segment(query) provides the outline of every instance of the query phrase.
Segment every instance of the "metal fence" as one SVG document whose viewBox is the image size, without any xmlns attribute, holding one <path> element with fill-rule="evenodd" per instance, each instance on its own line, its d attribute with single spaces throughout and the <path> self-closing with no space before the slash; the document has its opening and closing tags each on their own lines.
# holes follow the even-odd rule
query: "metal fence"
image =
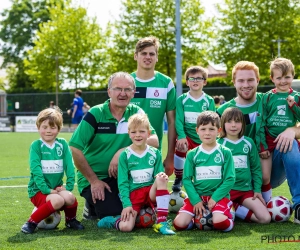
<svg viewBox="0 0 300 250">
<path fill-rule="evenodd" d="M 24 93 L 20 94 L 6 94 L 7 102 L 9 107 L 6 116 L 10 117 L 11 126 L 15 126 L 15 116 L 35 116 L 43 109 L 49 107 L 50 101 L 55 101 L 56 97 L 56 93 Z M 71 123 L 71 117 L 67 114 L 67 110 L 71 108 L 71 104 L 73 101 L 74 96 L 74 92 L 63 92 L 58 94 L 58 98 L 59 102 L 58 105 L 63 112 L 64 123 L 66 127 L 66 125 Z M 84 101 L 88 103 L 91 107 L 98 104 L 102 103 L 109 98 L 105 89 L 104 91 L 89 91 L 83 92 L 82 97 Z M 224 95 L 226 100 L 230 100 L 236 96 L 236 91 L 234 87 L 204 87 L 203 91 L 207 94 L 212 96 L 217 95 Z M 273 84 L 268 86 L 259 86 L 258 89 L 259 92 L 265 92 L 273 88 L 274 88 Z M 19 102 L 19 107 L 17 110 L 15 107 L 15 103 Z M 183 92 L 187 92 L 189 89 L 184 87 Z"/>
</svg>

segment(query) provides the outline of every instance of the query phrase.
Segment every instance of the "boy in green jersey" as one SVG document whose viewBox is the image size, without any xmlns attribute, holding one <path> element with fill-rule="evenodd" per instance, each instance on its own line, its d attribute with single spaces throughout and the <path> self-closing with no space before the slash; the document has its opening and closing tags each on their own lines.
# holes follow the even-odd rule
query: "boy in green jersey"
<svg viewBox="0 0 300 250">
<path fill-rule="evenodd" d="M 300 210 L 300 198 L 299 167 L 300 157 L 298 140 L 294 139 L 293 141 L 291 150 L 284 153 L 276 150 L 276 138 L 288 127 L 294 127 L 298 121 L 298 117 L 297 112 L 300 101 L 298 93 L 291 88 L 292 81 L 294 77 L 294 64 L 288 59 L 282 58 L 278 58 L 271 62 L 270 68 L 271 74 L 271 79 L 275 86 L 275 88 L 264 94 L 258 110 L 259 114 L 257 118 L 257 131 L 256 142 L 260 153 L 263 175 L 263 184 L 269 186 L 268 192 L 263 192 L 263 196 L 266 202 L 272 197 L 272 189 L 270 182 L 272 166 L 272 162 L 276 161 L 281 162 L 289 169 L 286 174 L 292 197 L 293 202 L 295 207 Z M 288 99 L 291 95 L 294 100 L 294 104 L 290 107 Z M 300 223 L 299 218 L 295 218 L 295 222 Z"/>
<path fill-rule="evenodd" d="M 180 210 L 173 222 L 175 229 L 180 230 L 185 230 L 193 227 L 193 219 L 201 215 L 206 212 L 205 205 L 212 213 L 213 225 L 215 229 L 227 232 L 233 229 L 234 224 L 230 210 L 233 204 L 229 199 L 229 193 L 235 182 L 235 173 L 234 164 L 231 152 L 229 149 L 217 143 L 216 139 L 220 130 L 220 119 L 217 113 L 210 111 L 204 111 L 197 117 L 197 132 L 202 142 L 201 145 L 188 152 L 183 174 L 183 185 L 189 197 L 184 200 L 184 205 Z"/>
<path fill-rule="evenodd" d="M 129 118 L 128 125 L 128 133 L 133 143 L 120 154 L 118 169 L 118 186 L 123 206 L 121 217 L 115 217 L 109 216 L 105 217 L 98 222 L 98 227 L 103 228 L 110 228 L 114 227 L 118 230 L 125 232 L 132 231 L 135 225 L 136 218 L 141 208 L 145 206 L 150 206 L 153 208 L 157 203 L 157 223 L 153 226 L 155 231 L 163 234 L 170 235 L 175 234 L 169 227 L 169 223 L 166 219 L 168 214 L 168 207 L 170 195 L 167 189 L 168 180 L 168 176 L 163 172 L 163 168 L 160 151 L 148 145 L 147 144 L 147 139 L 150 135 L 150 123 L 146 114 L 135 114 Z"/>
<path fill-rule="evenodd" d="M 186 70 L 185 75 L 186 83 L 190 90 L 186 93 L 179 96 L 176 102 L 176 120 L 175 124 L 177 136 L 176 148 L 174 158 L 174 173 L 176 177 L 175 181 L 172 187 L 172 191 L 180 191 L 182 184 L 182 177 L 183 169 L 187 151 L 196 147 L 200 145 L 201 141 L 196 131 L 196 123 L 198 115 L 202 112 L 208 110 L 215 111 L 215 106 L 214 99 L 210 96 L 203 92 L 203 88 L 207 83 L 207 70 L 202 67 L 198 66 L 192 66 Z"/>
<path fill-rule="evenodd" d="M 134 59 L 137 63 L 137 70 L 131 74 L 134 77 L 136 85 L 136 91 L 134 97 L 131 102 L 142 108 L 148 116 L 150 121 L 156 132 L 159 139 L 159 150 L 162 146 L 163 130 L 163 121 L 166 114 L 168 124 L 168 146 L 166 158 L 164 159 L 163 164 L 165 168 L 165 172 L 168 176 L 172 175 L 174 167 L 174 161 L 173 163 L 176 138 L 175 123 L 175 116 L 176 94 L 175 87 L 171 78 L 155 70 L 155 66 L 158 61 L 159 40 L 155 37 L 146 37 L 141 39 L 137 42 L 134 55 Z"/>
<path fill-rule="evenodd" d="M 74 166 L 70 149 L 65 139 L 60 138 L 56 138 L 63 124 L 62 115 L 57 107 L 46 109 L 40 112 L 37 118 L 36 123 L 41 138 L 33 142 L 30 147 L 30 180 L 28 186 L 28 191 L 29 197 L 37 210 L 32 213 L 28 221 L 22 226 L 21 231 L 27 234 L 32 234 L 35 230 L 39 222 L 46 218 L 57 210 L 64 210 L 67 227 L 80 230 L 85 228 L 76 218 L 77 207 L 78 203 L 75 197 L 71 192 L 74 188 L 75 178 Z M 66 173 L 66 186 L 63 185 L 63 178 Z"/>
</svg>

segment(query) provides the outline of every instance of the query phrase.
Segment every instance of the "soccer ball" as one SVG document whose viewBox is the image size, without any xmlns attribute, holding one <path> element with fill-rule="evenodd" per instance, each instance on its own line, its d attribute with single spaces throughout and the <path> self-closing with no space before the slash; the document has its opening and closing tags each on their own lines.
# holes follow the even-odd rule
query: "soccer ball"
<svg viewBox="0 0 300 250">
<path fill-rule="evenodd" d="M 232 221 L 236 220 L 235 219 L 235 209 L 232 205 L 230 212 L 232 216 Z"/>
<path fill-rule="evenodd" d="M 40 229 L 52 229 L 56 228 L 59 224 L 61 220 L 61 216 L 60 211 L 56 211 L 46 218 L 40 222 L 38 223 L 37 227 Z M 32 213 L 36 211 L 37 209 L 35 206 L 32 212 Z"/>
<path fill-rule="evenodd" d="M 170 195 L 169 207 L 168 205 L 169 212 L 172 212 L 177 213 L 183 205 L 184 203 L 184 199 L 187 198 L 187 194 L 183 191 L 178 191 L 180 192 L 171 192 Z"/>
<path fill-rule="evenodd" d="M 289 200 L 286 198 L 282 196 L 278 196 L 271 198 L 271 199 L 267 204 L 267 208 L 271 216 L 272 221 L 279 222 L 281 222 L 288 221 L 293 212 L 292 210 L 292 206 Z"/>
<path fill-rule="evenodd" d="M 135 227 L 139 228 L 143 228 L 152 227 L 152 226 L 155 222 L 156 221 L 156 217 L 155 213 L 151 207 L 144 207 L 146 208 L 142 208 L 137 216 L 135 224 Z"/>
<path fill-rule="evenodd" d="M 213 225 L 212 214 L 210 210 L 205 206 L 206 211 L 201 214 L 203 215 L 199 215 L 195 216 L 194 221 L 195 226 L 199 229 L 202 230 L 211 230 L 213 229 Z"/>
</svg>

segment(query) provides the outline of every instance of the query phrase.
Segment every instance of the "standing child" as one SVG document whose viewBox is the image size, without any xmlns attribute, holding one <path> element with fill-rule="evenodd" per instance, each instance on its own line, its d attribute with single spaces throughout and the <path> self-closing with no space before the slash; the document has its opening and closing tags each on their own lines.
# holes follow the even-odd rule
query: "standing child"
<svg viewBox="0 0 300 250">
<path fill-rule="evenodd" d="M 176 177 L 172 189 L 174 191 L 180 191 L 182 184 L 182 177 L 183 169 L 187 151 L 196 147 L 201 144 L 201 140 L 197 134 L 196 129 L 195 131 L 197 116 L 202 112 L 208 110 L 215 111 L 215 106 L 214 99 L 210 96 L 204 93 L 202 89 L 207 83 L 207 70 L 199 66 L 191 66 L 185 73 L 186 83 L 189 88 L 189 92 L 185 93 L 178 97 L 176 104 L 176 118 L 175 125 L 177 134 L 177 138 L 176 149 L 174 157 L 174 173 Z"/>
<path fill-rule="evenodd" d="M 262 101 L 259 107 L 259 115 L 257 118 L 257 129 L 256 142 L 260 153 L 262 168 L 263 178 L 262 195 L 267 203 L 272 197 L 272 189 L 270 182 L 272 166 L 272 162 L 283 162 L 283 166 L 290 169 L 289 171 L 285 171 L 294 205 L 293 209 L 300 203 L 300 197 L 299 192 L 300 188 L 299 175 L 297 175 L 299 166 L 300 158 L 298 141 L 294 139 L 291 147 L 285 152 L 281 152 L 276 149 L 277 140 L 274 139 L 283 132 L 286 128 L 295 126 L 299 116 L 297 116 L 295 111 L 300 102 L 298 93 L 291 88 L 292 81 L 294 77 L 294 64 L 288 59 L 282 58 L 278 58 L 271 62 L 270 68 L 271 74 L 271 79 L 275 86 L 275 88 L 264 94 Z M 297 105 L 293 105 L 289 106 L 289 96 L 293 97 Z M 300 211 L 300 206 L 298 205 L 297 208 L 297 215 Z M 273 170 L 272 176 L 277 174 Z"/>
<path fill-rule="evenodd" d="M 65 225 L 70 228 L 80 230 L 85 228 L 76 218 L 77 207 L 78 203 L 75 197 L 71 192 L 74 186 L 75 178 L 74 166 L 70 149 L 65 139 L 60 138 L 56 138 L 63 124 L 62 114 L 57 109 L 49 108 L 40 112 L 37 118 L 36 124 L 41 138 L 33 142 L 30 147 L 30 172 L 31 176 L 28 186 L 28 193 L 31 201 L 37 209 L 30 217 L 28 221 L 22 226 L 21 230 L 23 233 L 30 234 L 34 233 L 38 223 L 50 215 L 57 210 L 64 210 L 66 221 Z M 66 175 L 66 187 L 63 186 L 64 172 Z"/>
<path fill-rule="evenodd" d="M 126 232 L 132 231 L 135 225 L 136 218 L 141 208 L 147 205 L 153 208 L 156 202 L 157 206 L 157 223 L 153 226 L 155 232 L 159 232 L 166 235 L 171 235 L 176 234 L 169 227 L 169 223 L 167 219 L 170 195 L 167 189 L 168 177 L 164 172 L 160 151 L 146 144 L 147 139 L 150 135 L 150 123 L 146 114 L 135 114 L 128 119 L 128 131 L 132 144 L 121 153 L 118 166 L 118 186 L 120 193 L 123 206 L 121 217 L 113 217 L 111 216 L 105 217 L 98 222 L 98 227 L 103 228 L 110 228 L 114 227 L 118 230 Z"/>
<path fill-rule="evenodd" d="M 215 229 L 226 232 L 231 231 L 234 225 L 230 211 L 232 203 L 229 199 L 229 193 L 235 182 L 235 170 L 232 155 L 229 149 L 215 142 L 220 129 L 220 119 L 217 113 L 210 111 L 205 111 L 198 116 L 197 121 L 197 132 L 202 142 L 202 144 L 189 152 L 184 166 L 183 179 L 183 185 L 189 197 L 184 200 L 184 204 L 177 215 L 173 223 L 176 230 L 183 230 L 192 228 L 193 224 L 193 218 L 205 212 L 205 205 L 212 213 L 213 225 Z"/>
<path fill-rule="evenodd" d="M 230 149 L 233 156 L 236 176 L 235 184 L 230 192 L 230 198 L 234 206 L 236 211 L 235 215 L 238 217 L 247 221 L 252 221 L 260 223 L 269 223 L 271 219 L 270 215 L 266 207 L 266 204 L 261 194 L 262 178 L 262 172 L 258 154 L 256 147 L 252 139 L 243 135 L 246 127 L 243 113 L 237 108 L 227 108 L 222 115 L 221 120 L 221 128 L 222 128 L 218 142 L 222 145 Z"/>
</svg>

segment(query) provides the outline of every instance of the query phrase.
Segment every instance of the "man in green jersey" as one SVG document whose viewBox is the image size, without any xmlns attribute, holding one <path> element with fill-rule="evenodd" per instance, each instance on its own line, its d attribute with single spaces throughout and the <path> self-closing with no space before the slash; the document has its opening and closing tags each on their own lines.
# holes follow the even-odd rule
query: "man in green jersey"
<svg viewBox="0 0 300 250">
<path fill-rule="evenodd" d="M 77 180 L 79 192 L 86 200 L 84 217 L 89 219 L 95 209 L 97 219 L 107 216 L 121 215 L 122 206 L 117 185 L 117 178 L 118 160 L 120 153 L 132 143 L 128 135 L 128 120 L 130 116 L 136 113 L 145 113 L 142 109 L 135 105 L 129 102 L 133 98 L 135 91 L 135 83 L 133 78 L 130 74 L 122 72 L 117 72 L 110 77 L 108 84 L 108 95 L 110 99 L 103 103 L 92 107 L 86 115 L 75 131 L 69 143 L 72 150 L 75 165 L 79 171 L 77 173 Z M 158 147 L 158 139 L 155 133 L 148 138 L 147 143 L 152 146 Z M 154 132 L 152 127 L 152 134 Z"/>
<path fill-rule="evenodd" d="M 137 71 L 131 74 L 135 78 L 136 90 L 134 97 L 131 101 L 142 108 L 147 114 L 151 123 L 155 130 L 159 139 L 159 148 L 161 149 L 162 145 L 163 129 L 163 120 L 166 113 L 168 123 L 168 149 L 166 158 L 164 161 L 165 172 L 168 176 L 172 175 L 174 167 L 174 154 L 176 138 L 175 121 L 176 91 L 171 78 L 159 72 L 155 71 L 155 66 L 158 61 L 159 40 L 155 37 L 146 37 L 139 40 L 136 45 L 134 56 L 134 58 L 137 62 Z"/>
<path fill-rule="evenodd" d="M 253 62 L 245 61 L 239 61 L 234 67 L 232 71 L 232 80 L 237 92 L 237 97 L 225 103 L 217 109 L 217 114 L 222 115 L 226 108 L 231 107 L 238 107 L 244 115 L 246 123 L 246 128 L 245 135 L 255 140 L 256 130 L 256 125 L 258 112 L 258 108 L 262 100 L 263 93 L 257 93 L 257 87 L 259 83 L 259 69 Z M 295 175 L 300 176 L 300 168 L 291 170 L 290 168 L 283 166 L 281 159 L 273 158 L 272 161 L 272 165 L 271 182 L 269 186 L 262 186 L 262 194 L 265 192 L 270 192 L 270 187 L 275 188 L 282 184 L 286 178 L 286 171 L 293 171 Z M 296 138 L 300 138 L 300 128 L 295 126 L 287 128 L 275 138 L 276 147 L 275 150 L 286 153 L 288 149 L 291 152 L 294 139 Z M 298 217 L 300 221 L 300 208 Z M 294 204 L 294 206 L 298 204 Z"/>
</svg>

